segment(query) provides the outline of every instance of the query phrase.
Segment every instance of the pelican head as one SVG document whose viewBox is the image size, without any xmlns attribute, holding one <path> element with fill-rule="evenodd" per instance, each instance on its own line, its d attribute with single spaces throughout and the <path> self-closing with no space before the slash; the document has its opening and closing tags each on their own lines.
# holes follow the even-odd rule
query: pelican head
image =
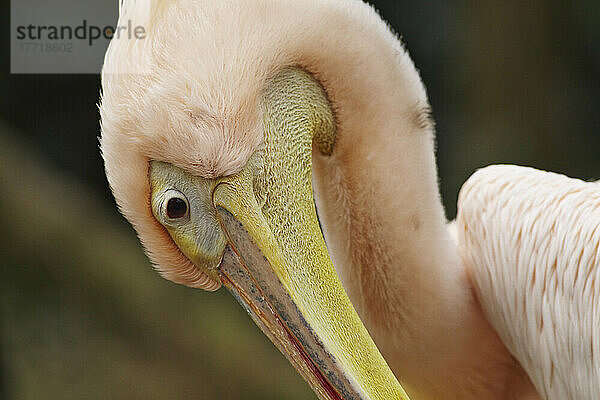
<svg viewBox="0 0 600 400">
<path fill-rule="evenodd" d="M 318 0 L 124 0 L 119 20 L 144 26 L 148 34 L 144 40 L 114 40 L 109 47 L 102 76 L 101 147 L 109 183 L 122 213 L 131 222 L 155 267 L 165 278 L 181 284 L 213 291 L 225 285 L 322 399 L 403 399 L 405 394 L 371 339 L 345 293 L 329 255 L 318 220 L 313 193 L 314 164 L 326 165 L 333 155 L 352 164 L 350 148 L 364 146 L 370 132 L 390 123 L 408 135 L 422 127 L 424 121 L 406 117 L 427 106 L 425 92 L 414 66 L 395 36 L 371 7 L 358 1 Z M 401 100 L 383 109 L 374 94 Z M 322 187 L 335 182 L 321 182 Z"/>
</svg>

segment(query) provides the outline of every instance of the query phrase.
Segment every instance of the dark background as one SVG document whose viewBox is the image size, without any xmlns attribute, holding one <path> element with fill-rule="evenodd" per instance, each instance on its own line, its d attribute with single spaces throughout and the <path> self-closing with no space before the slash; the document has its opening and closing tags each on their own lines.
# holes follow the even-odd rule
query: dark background
<svg viewBox="0 0 600 400">
<path fill-rule="evenodd" d="M 279 399 L 313 399 L 311 391 L 226 292 L 206 293 L 174 285 L 154 274 L 130 226 L 119 216 L 107 186 L 98 149 L 98 119 L 99 75 L 9 75 L 9 5 L 2 2 L 2 74 L 0 78 L 0 266 L 0 398 L 15 399 Z M 493 163 L 513 163 L 551 170 L 586 179 L 600 179 L 600 2 L 596 0 L 537 0 L 522 2 L 483 0 L 477 2 L 433 0 L 429 1 L 376 1 L 377 8 L 403 38 L 427 87 L 437 125 L 438 159 L 442 194 L 449 219 L 455 216 L 456 198 L 462 183 L 478 168 Z"/>
</svg>

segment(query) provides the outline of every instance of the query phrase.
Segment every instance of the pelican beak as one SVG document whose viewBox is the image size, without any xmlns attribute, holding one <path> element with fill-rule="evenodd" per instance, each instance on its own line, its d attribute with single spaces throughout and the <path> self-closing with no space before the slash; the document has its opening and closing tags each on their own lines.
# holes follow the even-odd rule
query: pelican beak
<svg viewBox="0 0 600 400">
<path fill-rule="evenodd" d="M 212 280 L 221 282 L 247 310 L 256 323 L 296 368 L 322 400 L 392 400 L 408 398 L 376 347 L 354 309 L 343 288 L 328 254 L 316 213 L 312 187 L 312 156 L 320 151 L 323 156 L 331 155 L 335 141 L 335 123 L 329 102 L 321 85 L 309 74 L 297 68 L 288 68 L 281 71 L 266 84 L 263 103 L 264 140 L 240 172 L 232 176 L 210 179 L 195 176 L 173 165 L 157 161 L 150 162 L 151 204 L 153 215 L 166 229 L 183 254 Z"/>
<path fill-rule="evenodd" d="M 289 212 L 277 216 L 285 232 L 274 233 L 269 222 L 254 200 L 254 195 L 231 182 L 217 186 L 214 198 L 220 222 L 229 243 L 219 269 L 220 279 L 261 329 L 288 359 L 322 400 L 377 399 L 402 399 L 407 398 L 401 387 L 381 356 L 358 317 L 344 291 L 327 254 L 314 212 L 301 216 L 292 203 Z"/>
<path fill-rule="evenodd" d="M 312 190 L 312 148 L 324 120 L 314 108 L 315 103 L 327 101 L 320 86 L 309 74 L 296 69 L 285 71 L 276 78 L 265 96 L 265 145 L 240 173 L 219 181 L 213 192 L 213 203 L 228 245 L 218 270 L 219 278 L 249 313 L 255 322 L 296 368 L 322 400 L 359 399 L 384 400 L 408 398 L 376 347 L 347 297 L 328 254 L 315 209 Z M 321 93 L 322 101 L 314 96 L 306 103 L 306 91 Z"/>
</svg>

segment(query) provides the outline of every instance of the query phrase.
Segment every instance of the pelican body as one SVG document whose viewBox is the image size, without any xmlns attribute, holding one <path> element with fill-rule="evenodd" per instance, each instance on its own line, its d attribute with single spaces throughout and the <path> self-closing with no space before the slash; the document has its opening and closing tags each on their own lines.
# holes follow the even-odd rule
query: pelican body
<svg viewBox="0 0 600 400">
<path fill-rule="evenodd" d="M 598 270 L 598 185 L 518 167 L 490 167 L 475 174 L 461 191 L 457 221 L 448 225 L 440 199 L 434 152 L 434 131 L 425 89 L 403 45 L 371 7 L 357 0 L 124 0 L 119 18 L 147 28 L 145 40 L 112 40 L 102 72 L 101 143 L 107 177 L 120 210 L 136 230 L 154 266 L 167 280 L 211 291 L 225 286 L 322 399 L 502 399 L 588 399 L 598 398 Z M 577 227 L 584 218 L 592 222 Z"/>
</svg>

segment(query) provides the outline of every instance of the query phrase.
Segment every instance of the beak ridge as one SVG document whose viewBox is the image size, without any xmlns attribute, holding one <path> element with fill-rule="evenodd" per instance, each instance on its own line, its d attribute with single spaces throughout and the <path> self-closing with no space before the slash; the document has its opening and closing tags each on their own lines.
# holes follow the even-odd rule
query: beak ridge
<svg viewBox="0 0 600 400">
<path fill-rule="evenodd" d="M 321 398 L 329 400 L 354 400 L 365 399 L 344 373 L 333 355 L 328 352 L 319 338 L 308 323 L 275 274 L 270 264 L 239 221 L 225 209 L 218 207 L 219 218 L 228 237 L 230 245 L 226 250 L 219 272 L 222 283 L 246 309 L 256 323 L 261 329 L 288 359 Z"/>
</svg>

